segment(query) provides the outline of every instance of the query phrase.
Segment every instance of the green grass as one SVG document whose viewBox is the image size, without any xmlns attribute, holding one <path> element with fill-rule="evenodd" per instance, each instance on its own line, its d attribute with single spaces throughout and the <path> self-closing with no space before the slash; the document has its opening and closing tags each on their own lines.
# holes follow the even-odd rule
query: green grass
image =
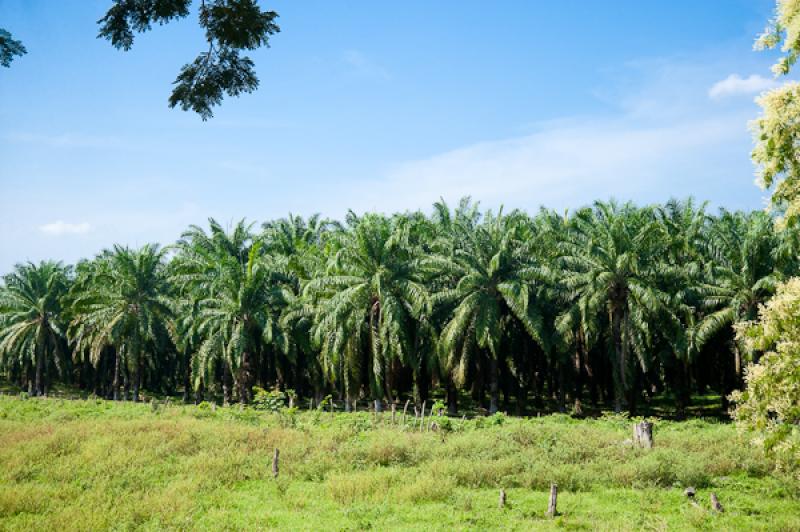
<svg viewBox="0 0 800 532">
<path fill-rule="evenodd" d="M 0 530 L 188 530 L 255 530 L 259 529 L 352 530 L 552 529 L 619 530 L 743 529 L 800 530 L 800 480 L 773 473 L 768 461 L 732 425 L 713 421 L 655 421 L 655 449 L 648 451 L 631 447 L 631 421 L 623 417 L 577 420 L 564 416 L 519 419 L 498 417 L 450 421 L 450 431 L 419 432 L 391 422 L 390 415 L 312 413 L 275 415 L 249 409 L 115 403 L 95 400 L 26 399 L 0 396 Z M 559 516 L 552 520 L 544 516 L 551 481 L 559 484 Z M 280 476 L 273 480 L 270 461 L 275 447 L 281 450 Z M 726 510 L 722 515 L 710 511 L 708 497 L 715 490 Z M 682 492 L 689 484 L 697 489 L 699 508 L 688 503 Z M 509 504 L 504 510 L 497 507 L 499 488 L 506 488 Z"/>
</svg>

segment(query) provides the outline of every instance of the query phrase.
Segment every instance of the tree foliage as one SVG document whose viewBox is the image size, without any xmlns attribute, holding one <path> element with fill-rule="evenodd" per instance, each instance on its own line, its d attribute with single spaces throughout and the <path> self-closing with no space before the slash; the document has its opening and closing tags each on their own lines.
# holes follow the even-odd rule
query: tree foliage
<svg viewBox="0 0 800 532">
<path fill-rule="evenodd" d="M 797 156 L 797 144 L 800 137 L 800 86 L 795 82 L 789 82 L 760 96 L 757 101 L 762 108 L 762 115 L 750 124 L 755 144 L 751 157 L 757 168 L 758 183 L 765 188 L 773 188 L 772 203 L 777 210 L 783 213 L 788 223 L 795 223 L 800 215 L 800 167 Z M 772 68 L 776 76 L 788 74 L 796 62 L 800 48 L 800 0 L 777 0 L 776 14 L 756 42 L 755 49 L 762 50 L 780 47 L 784 54 Z"/>
<path fill-rule="evenodd" d="M 165 253 L 155 245 L 147 245 L 138 250 L 117 246 L 100 254 L 94 262 L 79 265 L 77 279 L 71 290 L 71 301 L 74 316 L 70 324 L 68 333 L 78 352 L 83 352 L 97 366 L 106 348 L 113 348 L 115 355 L 112 383 L 113 395 L 118 399 L 120 378 L 124 363 L 132 381 L 134 401 L 138 401 L 142 374 L 146 365 L 152 365 L 157 357 L 165 352 L 167 337 L 166 322 L 172 316 L 163 258 Z"/>
<path fill-rule="evenodd" d="M 185 400 L 251 401 L 253 387 L 282 390 L 317 403 L 328 395 L 349 409 L 356 401 L 369 401 L 375 408 L 407 398 L 418 404 L 444 398 L 451 414 L 461 406 L 488 411 L 554 409 L 611 408 L 632 411 L 662 395 L 673 401 L 678 415 L 688 409 L 692 392 L 728 394 L 743 384 L 739 377 L 746 362 L 760 356 L 734 335 L 736 324 L 752 321 L 782 280 L 797 274 L 798 229 L 778 227 L 767 213 L 708 212 L 690 200 L 640 208 L 630 203 L 600 202 L 572 213 L 484 211 L 466 197 L 454 209 L 441 201 L 428 213 L 348 215 L 344 222 L 291 216 L 257 225 L 243 220 L 227 228 L 211 218 L 207 227 L 190 226 L 176 244 L 164 249 L 152 245 L 134 249 L 117 246 L 71 268 L 50 264 L 18 266 L 0 287 L 0 361 L 6 377 L 23 386 L 33 381 L 42 392 L 56 378 L 108 397 L 141 397 L 141 388 L 171 394 L 182 389 Z"/>
<path fill-rule="evenodd" d="M 0 292 L 0 364 L 11 372 L 18 371 L 26 373 L 33 368 L 35 381 L 28 380 L 28 390 L 38 395 L 46 392 L 46 380 L 48 369 L 53 366 L 60 371 L 63 366 L 63 357 L 66 352 L 65 335 L 65 314 L 61 302 L 69 287 L 69 268 L 57 262 L 47 261 L 37 265 L 31 263 L 17 265 L 15 271 L 3 277 L 3 288 Z"/>
<path fill-rule="evenodd" d="M 10 67 L 11 63 L 16 57 L 20 57 L 28 52 L 21 41 L 14 39 L 11 33 L 0 27 L 0 64 L 4 67 Z"/>
<path fill-rule="evenodd" d="M 225 96 L 234 96 L 255 91 L 260 83 L 254 69 L 254 63 L 249 57 L 240 55 L 244 51 L 269 46 L 269 37 L 281 30 L 275 21 L 279 15 L 273 11 L 262 10 L 256 0 L 201 0 L 198 10 L 198 21 L 205 34 L 208 48 L 199 54 L 195 60 L 183 66 L 174 82 L 175 86 L 169 99 L 169 106 L 197 112 L 204 121 L 213 116 L 213 108 L 221 103 Z M 98 37 L 109 40 L 115 48 L 127 51 L 133 46 L 135 34 L 149 31 L 154 24 L 162 25 L 190 16 L 192 0 L 115 0 L 114 4 L 98 22 L 100 26 Z"/>
<path fill-rule="evenodd" d="M 756 363 L 748 366 L 745 379 L 748 387 L 743 391 L 735 392 L 733 397 L 737 404 L 733 414 L 742 425 L 758 433 L 757 441 L 763 444 L 767 452 L 776 456 L 780 464 L 790 469 L 800 470 L 800 278 L 793 278 L 779 287 L 776 296 L 760 307 L 758 321 L 742 323 L 737 329 L 737 335 L 750 351 L 763 354 Z"/>
</svg>

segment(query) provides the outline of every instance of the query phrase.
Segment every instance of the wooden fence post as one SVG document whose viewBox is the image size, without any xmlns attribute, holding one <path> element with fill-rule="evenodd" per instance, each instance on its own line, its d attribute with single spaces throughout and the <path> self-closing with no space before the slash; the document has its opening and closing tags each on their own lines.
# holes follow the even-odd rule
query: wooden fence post
<svg viewBox="0 0 800 532">
<path fill-rule="evenodd" d="M 391 422 L 393 426 L 395 423 L 396 408 L 396 404 L 393 402 L 392 401 L 391 408 Z"/>
<path fill-rule="evenodd" d="M 653 425 L 651 422 L 643 421 L 642 422 L 635 424 L 633 434 L 635 444 L 640 447 L 649 449 L 653 447 L 653 438 L 652 433 Z"/>
<path fill-rule="evenodd" d="M 692 505 L 697 508 L 701 508 L 701 506 L 699 505 L 695 499 L 696 492 L 694 487 L 690 486 L 691 487 L 687 487 L 684 491 L 684 494 Z"/>
<path fill-rule="evenodd" d="M 506 493 L 504 489 L 500 489 L 499 500 L 499 508 L 504 508 L 506 504 Z"/>
<path fill-rule="evenodd" d="M 420 426 L 419 430 L 422 431 L 424 426 L 425 411 L 426 403 L 427 402 L 423 401 L 421 412 Z"/>
<path fill-rule="evenodd" d="M 557 484 L 553 483 L 551 484 L 550 493 L 547 514 L 550 517 L 555 517 L 557 514 Z"/>
<path fill-rule="evenodd" d="M 272 470 L 273 478 L 277 478 L 279 473 L 279 449 L 275 447 L 274 454 L 272 464 Z"/>
<path fill-rule="evenodd" d="M 715 493 L 713 491 L 710 495 L 711 505 L 714 510 L 721 513 L 725 511 L 724 510 L 717 497 Z"/>
</svg>

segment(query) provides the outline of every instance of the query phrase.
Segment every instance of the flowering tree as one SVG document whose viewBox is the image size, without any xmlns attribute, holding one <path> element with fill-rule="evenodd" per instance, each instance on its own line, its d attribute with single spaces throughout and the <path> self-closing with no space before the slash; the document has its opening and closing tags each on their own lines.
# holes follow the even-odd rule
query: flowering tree
<svg viewBox="0 0 800 532">
<path fill-rule="evenodd" d="M 787 222 L 793 223 L 800 218 L 800 163 L 796 155 L 796 146 L 800 137 L 800 83 L 789 82 L 762 95 L 756 100 L 763 110 L 762 115 L 751 123 L 755 144 L 751 158 L 758 168 L 757 172 L 759 184 L 767 189 L 773 187 L 772 204 L 784 217 Z M 800 0 L 777 0 L 776 14 L 754 46 L 758 50 L 780 48 L 784 54 L 772 68 L 776 76 L 788 74 L 800 55 Z"/>
<path fill-rule="evenodd" d="M 748 348 L 756 352 L 764 352 L 757 363 L 750 365 L 746 371 L 747 390 L 733 393 L 732 399 L 738 404 L 732 414 L 745 427 L 758 433 L 757 442 L 763 445 L 766 451 L 777 458 L 779 466 L 797 472 L 800 479 L 800 278 L 794 278 L 779 287 L 777 294 L 759 310 L 759 321 L 747 323 L 738 328 L 737 335 Z"/>
</svg>

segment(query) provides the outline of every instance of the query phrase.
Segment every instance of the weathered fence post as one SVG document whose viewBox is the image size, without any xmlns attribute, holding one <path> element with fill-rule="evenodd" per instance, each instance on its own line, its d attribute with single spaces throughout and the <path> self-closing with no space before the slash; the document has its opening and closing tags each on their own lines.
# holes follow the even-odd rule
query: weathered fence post
<svg viewBox="0 0 800 532">
<path fill-rule="evenodd" d="M 557 486 L 556 482 L 551 484 L 550 493 L 547 514 L 550 517 L 555 517 L 557 514 Z"/>
<path fill-rule="evenodd" d="M 500 489 L 499 498 L 499 508 L 504 508 L 506 504 L 506 493 L 504 489 Z"/>
<path fill-rule="evenodd" d="M 406 416 L 408 407 L 410 403 L 410 400 L 407 399 L 403 411 L 402 423 L 404 427 L 406 423 Z"/>
<path fill-rule="evenodd" d="M 696 492 L 694 487 L 690 486 L 691 487 L 687 487 L 684 491 L 684 494 L 692 505 L 697 508 L 701 508 L 701 506 L 699 505 L 695 499 Z"/>
<path fill-rule="evenodd" d="M 272 464 L 272 470 L 273 478 L 277 478 L 279 473 L 279 449 L 275 447 L 274 454 Z"/>
<path fill-rule="evenodd" d="M 426 403 L 424 400 L 423 402 L 421 410 L 420 429 L 419 427 L 420 432 L 423 430 L 424 426 L 425 411 Z"/>
<path fill-rule="evenodd" d="M 396 403 L 392 402 L 391 407 L 391 421 L 392 425 L 395 425 L 396 405 Z"/>
<path fill-rule="evenodd" d="M 652 433 L 653 425 L 651 422 L 643 421 L 634 425 L 633 438 L 636 445 L 643 448 L 653 448 L 653 438 Z"/>
<path fill-rule="evenodd" d="M 718 499 L 715 493 L 713 491 L 710 495 L 711 505 L 714 510 L 721 513 L 725 511 Z"/>
</svg>

